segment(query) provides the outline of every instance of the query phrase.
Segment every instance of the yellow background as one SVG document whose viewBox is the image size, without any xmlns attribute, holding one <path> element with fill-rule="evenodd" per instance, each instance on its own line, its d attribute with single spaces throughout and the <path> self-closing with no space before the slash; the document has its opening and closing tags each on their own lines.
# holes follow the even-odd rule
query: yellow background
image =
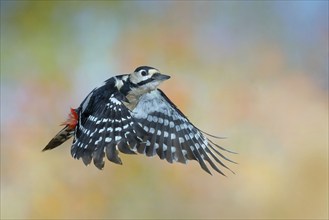
<svg viewBox="0 0 329 220">
<path fill-rule="evenodd" d="M 167 1 L 1 1 L 1 219 L 105 219 L 109 218 L 172 219 L 180 218 L 197 219 L 256 219 L 328 219 L 328 1 L 322 1 Z M 64 121 L 71 107 L 77 107 L 90 90 L 112 76 L 130 72 L 140 65 L 151 65 L 172 76 L 160 87 L 198 127 L 210 133 L 229 137 L 216 142 L 240 154 L 226 155 L 240 164 L 236 165 L 227 163 L 237 174 L 232 174 L 223 168 L 227 178 L 215 173 L 211 176 L 201 170 L 194 160 L 185 166 L 181 164 L 170 164 L 155 157 L 121 155 L 124 165 L 119 166 L 107 161 L 104 170 L 100 171 L 93 166 L 85 167 L 82 162 L 72 159 L 70 155 L 71 140 L 53 151 L 42 153 L 42 149 L 60 128 L 59 124 Z"/>
</svg>

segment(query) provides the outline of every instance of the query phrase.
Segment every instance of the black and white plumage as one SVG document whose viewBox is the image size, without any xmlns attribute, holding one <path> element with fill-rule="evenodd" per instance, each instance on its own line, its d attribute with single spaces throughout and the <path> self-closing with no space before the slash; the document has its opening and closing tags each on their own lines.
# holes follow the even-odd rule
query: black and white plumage
<svg viewBox="0 0 329 220">
<path fill-rule="evenodd" d="M 117 164 L 122 164 L 118 153 L 133 154 L 139 153 L 148 156 L 158 155 L 162 159 L 166 159 L 169 163 L 178 162 L 185 163 L 190 160 L 197 160 L 202 168 L 207 172 L 211 174 L 206 162 L 215 170 L 224 176 L 224 173 L 217 167 L 216 163 L 230 170 L 222 161 L 225 160 L 235 163 L 223 155 L 222 151 L 233 153 L 219 146 L 206 137 L 206 134 L 193 125 L 187 118 L 170 100 L 162 91 L 157 88 L 161 82 L 170 78 L 169 76 L 162 74 L 155 68 L 144 66 L 138 68 L 132 73 L 113 77 L 105 81 L 103 85 L 94 89 L 85 99 L 77 109 L 72 110 L 69 119 L 63 124 L 67 125 L 47 145 L 44 150 L 52 149 L 58 146 L 72 136 L 74 136 L 71 152 L 72 156 L 77 159 L 81 158 L 86 165 L 92 162 L 101 170 L 104 166 L 104 157 Z"/>
</svg>

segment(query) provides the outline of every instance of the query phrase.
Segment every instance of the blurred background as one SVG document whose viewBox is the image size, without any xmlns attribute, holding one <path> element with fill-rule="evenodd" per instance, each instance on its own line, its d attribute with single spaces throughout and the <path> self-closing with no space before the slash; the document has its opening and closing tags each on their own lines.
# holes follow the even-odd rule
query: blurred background
<svg viewBox="0 0 329 220">
<path fill-rule="evenodd" d="M 1 1 L 1 219 L 108 219 L 113 218 L 148 219 L 223 219 L 328 219 L 328 1 L 81 1 Z M 59 124 L 66 119 L 70 107 L 77 107 L 89 91 L 114 75 L 129 73 L 142 64 L 152 66 L 173 77 L 160 87 L 198 127 L 210 133 L 229 137 L 215 142 L 240 154 L 225 154 L 240 164 L 226 164 L 237 173 L 233 174 L 223 168 L 227 178 L 215 173 L 211 176 L 201 170 L 198 164 L 194 161 L 185 166 L 181 164 L 170 164 L 155 157 L 121 155 L 124 165 L 120 166 L 106 161 L 105 169 L 100 171 L 92 165 L 87 167 L 70 156 L 70 141 L 55 150 L 42 153 L 41 150 L 61 128 Z"/>
</svg>

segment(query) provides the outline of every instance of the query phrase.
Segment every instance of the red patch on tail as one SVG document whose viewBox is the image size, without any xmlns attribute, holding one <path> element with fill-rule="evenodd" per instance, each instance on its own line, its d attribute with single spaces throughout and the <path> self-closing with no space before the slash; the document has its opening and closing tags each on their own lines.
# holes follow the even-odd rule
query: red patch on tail
<svg viewBox="0 0 329 220">
<path fill-rule="evenodd" d="M 67 125 L 69 128 L 74 129 L 76 126 L 78 122 L 78 115 L 76 111 L 74 110 L 76 109 L 70 108 L 70 114 L 68 115 L 68 119 L 60 125 Z"/>
</svg>

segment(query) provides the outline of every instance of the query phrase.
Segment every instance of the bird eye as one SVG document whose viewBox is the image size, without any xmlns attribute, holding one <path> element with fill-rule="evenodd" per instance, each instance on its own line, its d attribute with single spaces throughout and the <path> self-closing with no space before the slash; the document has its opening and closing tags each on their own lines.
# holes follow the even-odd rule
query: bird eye
<svg viewBox="0 0 329 220">
<path fill-rule="evenodd" d="M 144 76 L 148 75 L 148 74 L 146 70 L 141 70 L 140 73 L 143 77 Z"/>
</svg>

